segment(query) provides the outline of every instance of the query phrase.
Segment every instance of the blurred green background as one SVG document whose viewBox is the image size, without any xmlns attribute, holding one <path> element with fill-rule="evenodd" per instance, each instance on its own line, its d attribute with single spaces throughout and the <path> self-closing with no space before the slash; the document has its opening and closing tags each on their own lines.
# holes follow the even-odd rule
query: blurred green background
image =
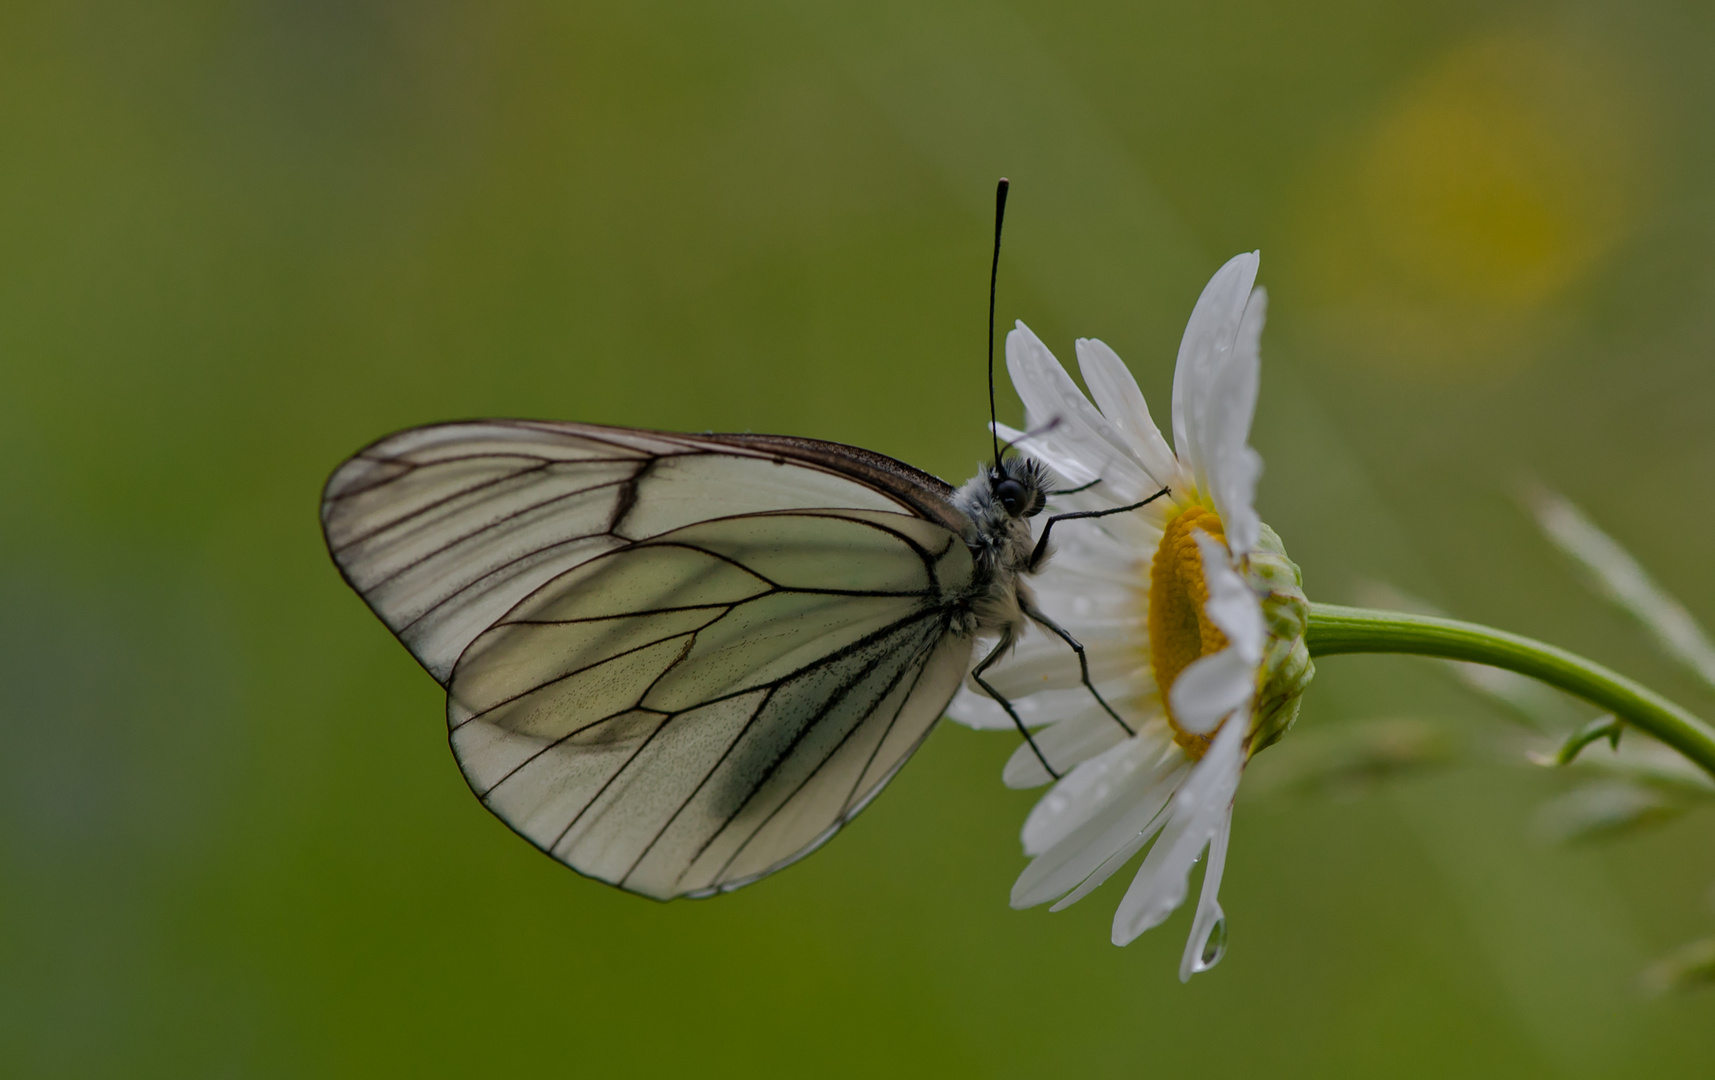
<svg viewBox="0 0 1715 1080">
<path fill-rule="evenodd" d="M 1705 1077 L 1715 1068 L 1715 997 L 1643 995 L 1637 972 L 1669 947 L 1715 930 L 1715 851 L 1707 812 L 1608 844 L 1553 848 L 1532 834 L 1532 813 L 1564 780 L 1495 756 L 1330 798 L 1269 790 L 1270 754 L 1250 769 L 1222 895 L 1234 936 L 1227 961 L 1186 987 L 1174 977 L 1189 913 L 1120 951 L 1106 937 L 1125 874 L 1065 914 L 1007 909 L 1029 794 L 999 784 L 1014 738 L 945 726 L 860 821 L 813 859 L 731 897 L 658 905 L 582 880 L 517 840 L 470 797 L 446 748 L 438 689 L 338 580 L 317 532 L 318 488 L 339 460 L 384 431 L 450 417 L 525 415 L 666 428 L 791 432 L 857 443 L 962 481 L 985 450 L 982 339 L 993 179 L 1014 179 L 1000 315 L 1025 319 L 1067 361 L 1075 335 L 1101 336 L 1126 358 L 1164 418 L 1176 342 L 1201 284 L 1232 253 L 1259 247 L 1272 300 L 1255 442 L 1268 462 L 1260 501 L 1322 600 L 1355 601 L 1373 582 L 1592 654 L 1710 715 L 1715 703 L 1577 583 L 1513 498 L 1525 475 L 1565 490 L 1705 618 L 1715 618 L 1715 424 L 1715 8 L 1703 3 L 1044 2 L 613 4 L 240 0 L 149 4 L 0 3 L 0 686 L 0 1073 L 11 1076 L 836 1076 Z M 1324 662 L 1299 724 L 1306 737 L 1378 718 L 1425 719 L 1477 748 L 1506 720 L 1426 661 L 1341 657 Z"/>
</svg>

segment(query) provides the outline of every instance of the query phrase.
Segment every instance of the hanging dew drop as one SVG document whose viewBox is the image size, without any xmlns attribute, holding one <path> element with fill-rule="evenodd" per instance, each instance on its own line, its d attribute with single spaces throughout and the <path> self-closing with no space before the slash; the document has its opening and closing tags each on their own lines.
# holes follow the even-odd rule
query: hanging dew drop
<svg viewBox="0 0 1715 1080">
<path fill-rule="evenodd" d="M 1216 920 L 1204 941 L 1198 960 L 1191 969 L 1193 974 L 1208 971 L 1221 961 L 1226 951 L 1228 938 L 1226 918 L 1222 916 Z"/>
</svg>

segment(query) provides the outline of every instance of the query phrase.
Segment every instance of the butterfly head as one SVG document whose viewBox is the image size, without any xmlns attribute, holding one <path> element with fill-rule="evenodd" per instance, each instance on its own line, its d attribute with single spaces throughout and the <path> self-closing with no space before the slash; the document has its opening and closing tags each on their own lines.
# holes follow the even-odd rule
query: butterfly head
<svg viewBox="0 0 1715 1080">
<path fill-rule="evenodd" d="M 971 495 L 978 495 L 978 502 L 986 502 L 987 516 L 1014 521 L 1024 518 L 1033 518 L 1048 505 L 1048 489 L 1053 486 L 1053 475 L 1041 461 L 1017 455 L 1017 458 L 1002 458 L 999 468 L 988 468 L 966 489 L 979 489 Z"/>
<path fill-rule="evenodd" d="M 1012 519 L 1033 517 L 1044 509 L 1052 478 L 1046 466 L 1032 458 L 1017 456 L 1000 460 L 999 467 L 988 470 L 988 483 L 990 498 Z"/>
</svg>

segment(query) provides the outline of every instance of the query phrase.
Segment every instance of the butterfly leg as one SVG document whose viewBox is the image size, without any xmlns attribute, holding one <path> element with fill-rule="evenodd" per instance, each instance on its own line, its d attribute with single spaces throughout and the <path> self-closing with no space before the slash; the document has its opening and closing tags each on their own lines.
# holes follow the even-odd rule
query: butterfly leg
<svg viewBox="0 0 1715 1080">
<path fill-rule="evenodd" d="M 1057 781 L 1063 775 L 1054 769 L 1038 746 L 1011 703 L 982 677 L 982 673 L 995 663 L 1014 642 L 1013 631 L 1009 628 L 1003 632 L 996 646 L 972 669 L 971 678 L 1005 710 L 1048 774 Z"/>
<path fill-rule="evenodd" d="M 1085 484 L 1070 488 L 1054 490 L 1045 493 L 1049 496 L 1062 496 L 1079 493 L 1092 488 L 1103 481 L 1099 477 Z"/>
<path fill-rule="evenodd" d="M 1067 631 L 1021 596 L 1021 609 L 1028 618 L 1055 634 L 1075 652 L 1079 664 L 1082 683 L 1104 710 L 1128 735 L 1135 735 L 1135 731 L 1108 703 L 1094 685 L 1091 679 L 1085 647 Z"/>
<path fill-rule="evenodd" d="M 1027 563 L 1030 574 L 1039 572 L 1045 564 L 1049 553 L 1049 539 L 1053 526 L 1059 521 L 1103 517 L 1135 510 L 1169 494 L 1171 489 L 1164 487 L 1159 491 L 1145 499 L 1129 505 L 1101 510 L 1072 512 L 1052 515 L 1048 519 Z"/>
</svg>

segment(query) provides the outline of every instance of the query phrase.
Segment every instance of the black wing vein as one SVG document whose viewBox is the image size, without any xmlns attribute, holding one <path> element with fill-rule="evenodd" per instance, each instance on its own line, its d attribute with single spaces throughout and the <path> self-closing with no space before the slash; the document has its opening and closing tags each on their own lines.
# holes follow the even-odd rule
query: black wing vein
<svg viewBox="0 0 1715 1080">
<path fill-rule="evenodd" d="M 757 835 L 817 777 L 826 766 L 868 722 L 873 709 L 851 726 L 839 740 L 795 787 L 766 815 L 755 826 L 722 865 L 720 872 L 724 873 L 744 852 L 751 840 Z M 877 698 L 874 708 L 881 708 L 906 674 L 915 668 L 914 685 L 921 674 L 924 657 L 920 649 L 909 663 L 902 665 L 884 690 Z M 853 788 L 860 786 L 891 730 L 892 725 L 904 708 L 909 695 L 895 709 L 894 718 L 877 741 L 863 767 L 853 779 Z M 849 810 L 851 795 L 842 801 L 842 813 L 838 823 L 845 821 L 845 810 Z M 719 834 L 715 833 L 697 852 L 699 857 Z"/>
<path fill-rule="evenodd" d="M 882 653 L 845 678 L 814 713 L 806 718 L 788 743 L 777 751 L 775 758 L 751 784 L 746 795 L 698 849 L 688 863 L 693 864 L 713 840 L 743 812 L 820 721 L 862 684 L 865 678 L 888 659 Z M 773 693 L 790 681 L 811 670 L 808 666 L 791 676 L 783 678 L 768 689 L 771 696 L 758 703 L 751 716 L 694 788 L 660 827 L 627 871 L 625 878 L 640 864 L 678 817 L 720 768 L 762 716 Z M 867 719 L 867 713 L 858 719 L 812 773 L 818 770 Z M 884 638 L 913 621 L 920 621 L 923 616 L 891 626 Z M 878 700 L 877 708 L 899 680 L 896 676 Z"/>
</svg>

